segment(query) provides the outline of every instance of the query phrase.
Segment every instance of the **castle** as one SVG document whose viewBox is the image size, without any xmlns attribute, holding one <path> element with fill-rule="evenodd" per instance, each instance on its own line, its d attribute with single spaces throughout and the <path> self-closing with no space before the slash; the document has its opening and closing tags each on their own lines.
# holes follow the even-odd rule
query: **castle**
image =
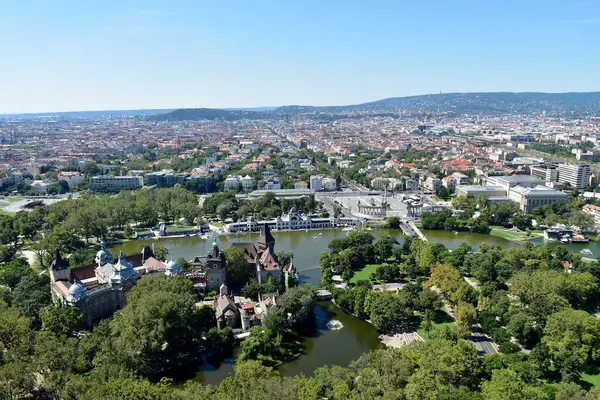
<svg viewBox="0 0 600 400">
<path fill-rule="evenodd" d="M 231 296 L 226 285 L 222 284 L 219 289 L 219 297 L 214 303 L 218 328 L 222 328 L 226 326 L 233 328 L 235 332 L 246 332 L 250 327 L 260 325 L 269 311 L 280 306 L 282 297 L 279 291 L 272 293 L 260 293 L 258 302 L 241 296 Z M 297 279 L 298 275 L 292 259 L 288 265 L 281 266 L 274 249 L 275 245 L 275 240 L 270 231 L 269 225 L 265 223 L 261 228 L 258 243 L 258 249 L 252 242 L 240 243 L 233 243 L 232 247 L 240 248 L 254 273 L 257 281 L 264 284 L 271 278 L 278 282 L 282 293 L 289 279 Z"/>
<path fill-rule="evenodd" d="M 62 258 L 59 250 L 57 248 L 55 258 L 50 265 L 51 290 L 54 301 L 79 308 L 84 317 L 84 321 L 87 326 L 91 326 L 94 322 L 109 315 L 123 308 L 126 300 L 125 295 L 143 275 L 162 274 L 169 276 L 179 274 L 179 266 L 173 261 L 165 263 L 156 259 L 152 250 L 149 246 L 144 246 L 140 254 L 125 256 L 122 251 L 115 261 L 103 243 L 100 251 L 96 254 L 95 263 L 80 268 L 71 268 L 68 260 Z"/>
<path fill-rule="evenodd" d="M 225 254 L 214 241 L 212 248 L 206 257 L 194 257 L 191 270 L 182 272 L 174 261 L 164 262 L 157 259 L 149 245 L 144 246 L 139 254 L 126 256 L 121 252 L 115 261 L 103 242 L 93 264 L 73 269 L 68 260 L 63 258 L 58 248 L 54 259 L 50 265 L 51 291 L 54 302 L 78 307 L 84 317 L 84 321 L 87 326 L 92 326 L 94 322 L 111 315 L 125 306 L 127 293 L 142 276 L 163 274 L 167 276 L 182 275 L 191 280 L 196 292 L 218 291 L 220 299 L 215 306 L 218 320 L 223 321 L 227 312 L 234 308 L 234 318 L 230 323 L 237 327 L 240 323 L 240 310 L 229 296 L 227 286 L 227 264 Z M 236 243 L 231 246 L 241 248 L 257 281 L 265 284 L 272 277 L 283 289 L 286 279 L 298 277 L 292 262 L 285 266 L 280 266 L 274 249 L 275 241 L 266 223 L 261 230 L 257 248 L 253 243 Z M 245 321 L 244 328 L 260 322 L 263 312 L 254 312 L 254 306 L 250 307 L 246 302 L 244 314 L 248 317 Z M 277 302 L 273 294 L 260 300 L 263 304 L 261 310 L 266 310 Z M 250 314 L 257 314 L 256 318 L 249 318 Z"/>
</svg>

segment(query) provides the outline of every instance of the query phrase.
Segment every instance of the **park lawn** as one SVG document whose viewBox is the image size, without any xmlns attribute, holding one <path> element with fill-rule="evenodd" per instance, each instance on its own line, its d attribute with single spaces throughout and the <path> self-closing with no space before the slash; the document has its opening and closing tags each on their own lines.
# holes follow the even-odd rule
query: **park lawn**
<svg viewBox="0 0 600 400">
<path fill-rule="evenodd" d="M 582 380 L 589 383 L 597 388 L 600 388 L 600 373 L 595 375 L 581 374 L 581 376 Z"/>
<path fill-rule="evenodd" d="M 369 264 L 359 271 L 356 271 L 353 277 L 350 281 L 350 283 L 356 284 L 358 281 L 363 280 L 370 280 L 370 275 L 376 271 L 378 267 L 383 264 Z"/>
<path fill-rule="evenodd" d="M 166 231 L 169 232 L 173 232 L 188 231 L 193 230 L 198 228 L 195 226 L 189 226 L 173 225 L 169 225 L 171 226 L 166 226 Z"/>
<path fill-rule="evenodd" d="M 4 197 L 0 196 L 0 200 L 3 200 L 8 202 L 11 203 L 22 201 L 25 198 L 10 197 L 6 196 Z"/>
<path fill-rule="evenodd" d="M 451 326 L 455 324 L 451 317 L 446 312 L 443 308 L 436 311 L 436 313 L 429 336 L 421 326 L 416 332 L 425 340 L 429 340 L 432 332 L 442 329 L 447 326 Z"/>
<path fill-rule="evenodd" d="M 529 237 L 526 232 L 515 232 L 503 227 L 494 226 L 491 230 L 490 235 L 506 239 L 512 241 L 520 242 L 532 239 L 540 235 L 533 232 Z"/>
</svg>

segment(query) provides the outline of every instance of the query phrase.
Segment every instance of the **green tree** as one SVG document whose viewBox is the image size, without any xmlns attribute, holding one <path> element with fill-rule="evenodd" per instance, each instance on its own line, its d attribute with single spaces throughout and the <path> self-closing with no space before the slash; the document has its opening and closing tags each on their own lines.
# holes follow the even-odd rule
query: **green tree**
<svg viewBox="0 0 600 400">
<path fill-rule="evenodd" d="M 600 320 L 583 311 L 569 309 L 565 309 L 549 316 L 543 332 L 542 343 L 548 347 L 550 356 L 561 373 L 564 381 L 573 381 L 578 379 L 579 373 L 587 367 L 600 360 L 600 324 Z"/>
<path fill-rule="evenodd" d="M 493 371 L 491 381 L 484 381 L 482 385 L 482 391 L 484 400 L 519 400 L 523 399 L 542 400 L 550 400 L 553 398 L 546 392 L 542 388 L 527 384 L 518 379 L 516 372 L 505 369 Z"/>
<path fill-rule="evenodd" d="M 227 267 L 227 279 L 229 284 L 235 286 L 242 286 L 248 282 L 252 276 L 253 271 L 242 250 L 236 247 L 232 247 L 224 250 Z"/>
<path fill-rule="evenodd" d="M 382 262 L 386 260 L 392 256 L 392 252 L 395 244 L 397 244 L 396 238 L 388 235 L 384 235 L 377 240 L 374 245 L 375 254 L 379 261 Z"/>
<path fill-rule="evenodd" d="M 42 326 L 42 330 L 54 333 L 57 336 L 70 336 L 73 332 L 83 321 L 83 317 L 78 308 L 62 305 L 51 304 L 41 310 L 40 315 Z"/>
<path fill-rule="evenodd" d="M 391 229 L 399 229 L 400 227 L 400 218 L 395 216 L 391 216 L 393 217 L 388 217 L 386 221 L 385 227 Z"/>
<path fill-rule="evenodd" d="M 472 324 L 476 321 L 476 311 L 472 304 L 467 303 L 463 302 L 459 302 L 455 307 L 454 310 L 456 321 L 457 326 L 465 332 L 470 332 Z"/>
<path fill-rule="evenodd" d="M 169 254 L 169 250 L 164 246 L 160 245 L 157 245 L 154 252 L 157 259 L 161 261 L 166 261 L 167 258 Z"/>
<path fill-rule="evenodd" d="M 116 314 L 110 324 L 112 338 L 111 342 L 110 356 L 104 362 L 126 365 L 130 369 L 144 375 L 152 369 L 163 363 L 165 359 L 174 359 L 198 350 L 202 343 L 202 335 L 215 325 L 214 312 L 207 308 L 198 308 L 195 304 L 195 299 L 191 282 L 183 277 L 149 276 L 141 279 L 129 293 L 127 304 L 120 313 Z"/>
<path fill-rule="evenodd" d="M 400 297 L 394 294 L 386 293 L 380 293 L 370 292 L 371 297 L 368 308 L 369 308 L 370 319 L 373 325 L 379 330 L 386 333 L 396 333 L 404 331 L 407 327 L 410 319 L 411 310 L 407 308 Z"/>
</svg>

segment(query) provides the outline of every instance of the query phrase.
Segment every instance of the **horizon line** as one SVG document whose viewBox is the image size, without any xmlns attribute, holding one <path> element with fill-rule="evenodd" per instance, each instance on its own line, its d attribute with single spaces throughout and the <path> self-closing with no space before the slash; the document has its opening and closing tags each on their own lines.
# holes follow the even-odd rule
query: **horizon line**
<svg viewBox="0 0 600 400">
<path fill-rule="evenodd" d="M 134 111 L 168 111 L 198 109 L 207 109 L 233 111 L 238 110 L 267 109 L 274 109 L 282 107 L 339 107 L 352 106 L 371 103 L 390 99 L 401 98 L 406 98 L 426 96 L 436 96 L 454 94 L 527 94 L 589 94 L 600 93 L 600 89 L 595 91 L 577 91 L 555 92 L 531 91 L 494 91 L 450 92 L 428 93 L 423 94 L 385 97 L 374 100 L 364 101 L 359 103 L 330 105 L 290 104 L 275 106 L 226 107 L 170 107 L 148 108 L 109 109 L 101 109 L 58 111 L 24 112 L 11 113 L 5 112 L 0 115 L 2 116 L 50 115 L 76 113 L 108 113 Z"/>
</svg>

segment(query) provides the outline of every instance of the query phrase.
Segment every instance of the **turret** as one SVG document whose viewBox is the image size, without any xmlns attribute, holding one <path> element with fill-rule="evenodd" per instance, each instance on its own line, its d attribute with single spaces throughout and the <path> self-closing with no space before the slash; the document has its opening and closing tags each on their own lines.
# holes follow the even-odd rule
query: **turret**
<svg viewBox="0 0 600 400">
<path fill-rule="evenodd" d="M 258 247 L 259 251 L 264 251 L 268 248 L 272 254 L 274 251 L 275 240 L 271 233 L 269 226 L 265 223 L 261 228 L 260 232 L 260 236 L 258 242 Z"/>
<path fill-rule="evenodd" d="M 56 248 L 55 258 L 52 261 L 50 265 L 50 275 L 52 283 L 59 281 L 68 281 L 70 278 L 70 265 L 68 260 L 63 259 L 60 253 L 59 248 Z"/>
</svg>

